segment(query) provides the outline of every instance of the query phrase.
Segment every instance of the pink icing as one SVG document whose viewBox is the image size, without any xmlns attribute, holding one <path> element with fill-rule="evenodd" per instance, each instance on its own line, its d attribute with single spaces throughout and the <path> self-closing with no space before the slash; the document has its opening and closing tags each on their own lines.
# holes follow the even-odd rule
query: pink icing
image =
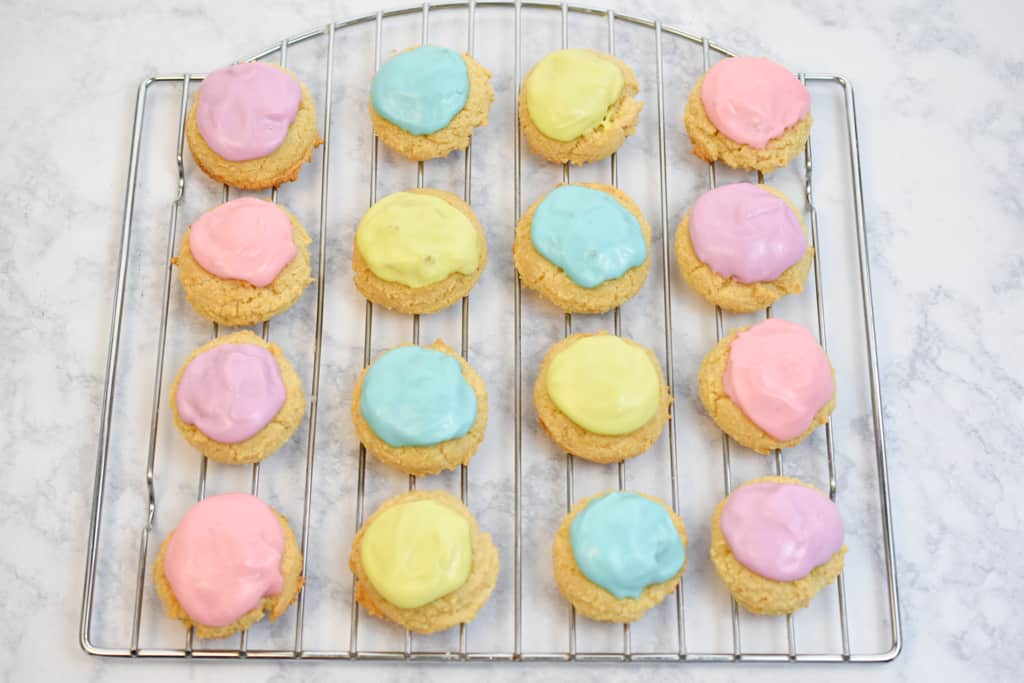
<svg viewBox="0 0 1024 683">
<path fill-rule="evenodd" d="M 198 91 L 197 123 L 201 136 L 217 154 L 228 161 L 242 161 L 260 158 L 269 155 L 282 144 L 295 117 L 301 100 L 301 89 L 297 80 L 288 73 L 269 64 L 255 63 L 243 63 L 220 69 L 207 75 Z"/>
<path fill-rule="evenodd" d="M 733 140 L 760 149 L 806 116 L 810 108 L 810 96 L 805 86 L 787 69 L 767 59 L 748 57 L 735 57 L 720 61 L 707 72 L 701 88 L 701 98 L 708 117 L 717 129 Z"/>
<path fill-rule="evenodd" d="M 835 385 L 830 364 L 826 355 L 809 331 L 797 324 L 779 319 L 769 319 L 755 325 L 737 335 L 731 344 L 723 380 L 725 392 L 755 424 L 777 440 L 784 441 L 797 437 L 809 427 L 814 416 L 834 395 Z"/>
<path fill-rule="evenodd" d="M 236 443 L 246 440 L 264 428 L 274 417 L 284 404 L 286 392 L 276 360 L 266 348 L 253 344 L 223 344 L 214 347 L 195 357 L 185 368 L 177 389 L 176 406 L 180 417 L 185 423 L 193 425 L 210 438 L 221 443 Z"/>
<path fill-rule="evenodd" d="M 284 536 L 280 521 L 272 509 L 257 497 L 248 494 L 234 493 L 210 497 L 192 507 L 180 522 L 168 543 L 164 561 L 164 571 L 175 597 L 192 620 L 211 627 L 227 626 L 258 606 L 262 598 L 276 596 L 283 590 L 281 566 L 284 549 Z"/>
<path fill-rule="evenodd" d="M 759 186 L 747 183 L 739 183 L 722 186 L 707 192 L 697 200 L 692 210 L 689 225 L 691 243 L 698 258 L 723 277 L 732 277 L 743 283 L 766 282 L 775 280 L 788 268 L 798 262 L 807 249 L 806 239 L 797 216 L 784 200 Z"/>
<path fill-rule="evenodd" d="M 844 531 L 838 509 L 830 499 L 816 490 L 801 485 L 771 482 L 755 482 L 738 488 L 726 499 L 720 520 L 720 527 L 732 553 L 741 564 L 763 577 L 779 581 L 793 581 L 805 577 L 816 567 L 826 562 L 843 547 Z"/>
<path fill-rule="evenodd" d="M 244 280 L 258 287 L 268 286 L 294 257 L 297 251 L 293 240 L 291 219 L 282 209 L 266 201 L 250 197 L 230 201 L 203 214 L 190 228 L 189 245 L 193 256 L 203 269 L 221 278 Z"/>
</svg>

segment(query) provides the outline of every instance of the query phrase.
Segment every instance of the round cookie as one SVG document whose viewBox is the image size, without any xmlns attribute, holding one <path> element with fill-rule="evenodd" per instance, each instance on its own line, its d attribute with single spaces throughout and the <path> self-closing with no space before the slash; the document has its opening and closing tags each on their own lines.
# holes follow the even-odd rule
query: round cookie
<svg viewBox="0 0 1024 683">
<path fill-rule="evenodd" d="M 627 210 L 638 222 L 648 252 L 642 264 L 630 268 L 619 277 L 601 283 L 594 287 L 585 287 L 578 284 L 561 268 L 547 259 L 537 250 L 532 237 L 532 227 L 535 214 L 538 208 L 550 195 L 546 195 L 534 203 L 521 218 L 517 225 L 513 248 L 515 266 L 523 286 L 537 291 L 546 299 L 567 313 L 603 313 L 616 307 L 635 295 L 642 287 L 649 273 L 651 229 L 640 209 L 626 193 L 612 186 L 595 183 L 582 183 L 580 186 L 608 194 Z"/>
<path fill-rule="evenodd" d="M 549 370 L 555 358 L 579 340 L 595 337 L 612 337 L 607 332 L 596 334 L 578 333 L 570 336 L 552 346 L 544 356 L 534 388 L 534 402 L 541 425 L 554 442 L 564 451 L 593 462 L 602 463 L 614 463 L 640 455 L 645 452 L 657 441 L 668 419 L 672 398 L 659 362 L 653 351 L 634 341 L 624 338 L 619 338 L 628 345 L 643 350 L 656 372 L 658 387 L 657 403 L 653 415 L 640 427 L 626 434 L 603 434 L 590 431 L 576 423 L 556 405 L 547 388 Z"/>
<path fill-rule="evenodd" d="M 834 370 L 824 352 L 810 333 L 801 326 L 778 319 L 769 319 L 752 326 L 734 329 L 704 357 L 699 373 L 699 394 L 705 409 L 721 430 L 740 444 L 766 456 L 774 450 L 791 447 L 799 443 L 818 427 L 826 423 L 835 407 Z M 774 413 L 773 422 L 785 418 L 789 424 L 787 434 L 775 437 L 750 417 L 734 400 L 726 386 L 726 377 L 733 345 L 739 336 L 754 331 L 761 336 L 766 330 L 776 333 L 780 330 L 788 335 L 781 348 L 775 344 L 773 365 L 755 371 L 743 384 L 747 386 L 756 383 L 755 390 L 761 392 L 764 404 L 758 410 Z M 760 336 L 744 348 L 755 347 L 764 340 Z M 796 376 L 803 383 L 796 387 L 787 384 Z M 811 364 L 816 377 L 807 377 L 807 368 Z M 813 410 L 813 405 L 820 402 L 820 407 Z"/>
<path fill-rule="evenodd" d="M 478 374 L 464 359 L 439 339 L 425 348 L 446 354 L 458 362 L 462 377 L 469 386 L 476 398 L 476 417 L 469 429 L 463 436 L 424 446 L 392 446 L 376 434 L 364 415 L 361 407 L 364 381 L 372 365 L 364 369 L 357 380 L 351 403 L 351 413 L 357 436 L 371 454 L 407 473 L 419 476 L 433 474 L 467 464 L 477 451 L 483 439 L 487 421 L 488 409 L 486 387 Z M 411 347 L 415 345 L 403 345 L 395 348 Z"/>
<path fill-rule="evenodd" d="M 442 128 L 418 134 L 407 130 L 383 116 L 375 109 L 372 88 L 369 111 L 374 131 L 385 145 L 410 160 L 421 161 L 447 156 L 452 151 L 467 148 L 475 128 L 487 125 L 489 109 L 496 96 L 490 82 L 491 72 L 480 64 L 469 54 L 459 54 L 450 50 L 428 46 L 405 49 L 383 65 L 374 80 L 376 86 L 380 74 L 395 67 L 394 59 L 409 60 L 411 53 L 425 48 L 432 51 L 442 51 L 459 56 L 464 60 L 468 82 L 468 92 L 462 107 Z M 434 105 L 439 98 L 423 103 L 428 107 Z M 422 77 L 412 81 L 421 83 L 425 81 Z M 402 100 L 409 101 L 408 93 Z M 427 68 L 426 64 L 419 68 Z"/>
<path fill-rule="evenodd" d="M 562 50 L 550 54 L 531 69 L 524 80 L 518 96 L 518 109 L 520 126 L 531 150 L 548 161 L 580 165 L 608 157 L 619 149 L 627 137 L 635 134 L 643 104 L 633 98 L 639 91 L 639 83 L 633 70 L 626 64 L 612 55 L 588 49 Z M 543 133 L 531 115 L 527 92 L 531 76 L 548 59 L 565 53 L 574 53 L 575 57 L 584 59 L 595 58 L 614 65 L 621 73 L 623 83 L 618 95 L 608 107 L 603 119 L 590 129 L 571 139 L 565 140 L 557 139 Z"/>
<path fill-rule="evenodd" d="M 309 248 L 311 238 L 295 216 L 282 207 L 254 198 L 240 198 L 205 213 L 183 237 L 179 255 L 173 259 L 187 298 L 194 310 L 206 319 L 226 326 L 248 326 L 268 320 L 291 307 L 312 281 Z M 258 203 L 273 207 L 287 218 L 290 225 L 290 241 L 295 250 L 294 257 L 284 264 L 270 282 L 259 286 L 240 278 L 219 277 L 204 268 L 195 257 L 190 238 L 196 224 L 233 205 Z"/>
<path fill-rule="evenodd" d="M 194 350 L 183 364 L 176 377 L 170 393 L 170 404 L 174 417 L 175 425 L 188 442 L 211 460 L 228 464 L 245 464 L 259 461 L 271 455 L 289 439 L 301 422 L 306 406 L 306 400 L 300 379 L 292 366 L 277 345 L 265 341 L 251 331 L 245 330 L 216 338 Z M 218 384 L 215 391 L 205 390 L 200 380 L 207 380 L 198 376 L 195 391 L 196 400 L 217 401 L 216 405 L 201 404 L 195 407 L 197 413 L 211 411 L 206 417 L 223 428 L 225 422 L 235 431 L 243 427 L 231 412 L 231 405 L 220 405 L 223 396 L 230 394 L 232 401 L 244 402 L 245 419 L 257 421 L 247 423 L 251 432 L 261 422 L 249 414 L 255 400 L 264 399 L 276 391 L 283 392 L 284 397 L 280 407 L 259 430 L 244 439 L 218 440 L 208 435 L 194 424 L 187 422 L 180 413 L 179 394 L 186 371 L 197 357 L 225 345 L 244 345 L 268 352 L 279 375 L 280 386 L 265 374 L 268 369 L 261 367 L 259 377 L 265 379 L 259 388 L 263 393 L 258 393 L 250 383 L 241 387 L 242 378 L 233 377 L 233 386 L 224 383 L 227 372 L 219 373 L 213 378 Z M 246 368 L 259 367 L 254 363 Z"/>
<path fill-rule="evenodd" d="M 256 62 L 235 65 L 209 73 L 194 96 L 186 121 L 186 138 L 196 164 L 213 180 L 241 189 L 258 190 L 270 188 L 295 180 L 302 165 L 312 160 L 312 150 L 323 142 L 318 130 L 315 106 L 308 89 L 292 72 L 279 66 Z M 200 101 L 205 92 L 211 95 L 211 88 L 223 89 L 227 95 L 214 91 L 219 104 L 223 102 L 226 109 L 216 119 L 220 125 L 234 126 L 241 120 L 251 126 L 247 136 L 241 136 L 234 130 L 232 137 L 247 140 L 247 145 L 222 146 L 221 154 L 214 149 L 220 143 L 207 141 L 200 129 Z M 275 71 L 284 71 L 299 88 L 297 110 L 289 106 L 294 97 L 294 88 L 287 83 L 278 83 Z M 282 127 L 290 119 L 286 132 L 278 144 L 272 145 L 281 135 Z M 281 101 L 267 100 L 284 95 Z M 233 159 L 226 158 L 222 154 L 230 154 Z M 268 135 L 268 128 L 276 132 Z"/>
<path fill-rule="evenodd" d="M 787 268 L 775 278 L 765 281 L 743 282 L 735 276 L 724 276 L 699 258 L 695 250 L 690 231 L 691 210 L 687 211 L 677 229 L 675 240 L 675 253 L 681 274 L 688 284 L 708 302 L 732 312 L 752 312 L 766 308 L 785 295 L 800 293 L 812 265 L 814 251 L 808 242 L 807 233 L 799 212 L 789 199 L 781 192 L 769 186 L 760 185 L 756 187 L 781 199 L 793 213 L 803 235 L 804 250 L 798 261 Z"/>
<path fill-rule="evenodd" d="M 574 553 L 571 537 L 573 524 L 577 517 L 594 501 L 620 492 L 603 492 L 587 498 L 575 504 L 570 512 L 563 520 L 556 533 L 553 544 L 553 556 L 554 574 L 559 590 L 580 614 L 597 621 L 630 623 L 637 620 L 653 607 L 661 602 L 675 590 L 685 569 L 687 560 L 685 553 L 687 538 L 684 522 L 667 506 L 655 497 L 640 493 L 627 494 L 640 497 L 663 508 L 676 533 L 683 549 L 683 558 L 678 570 L 668 579 L 646 585 L 636 597 L 617 597 L 607 589 L 590 580 L 581 570 Z"/>
<path fill-rule="evenodd" d="M 413 287 L 397 282 L 385 280 L 375 274 L 361 252 L 358 244 L 359 232 L 357 228 L 353 250 L 353 278 L 357 290 L 370 301 L 389 309 L 408 314 L 426 314 L 440 311 L 467 295 L 477 281 L 486 264 L 488 251 L 483 228 L 471 207 L 454 194 L 436 189 L 423 188 L 405 191 L 409 193 L 425 195 L 440 199 L 469 219 L 476 232 L 479 252 L 476 270 L 469 273 L 453 272 L 442 280 L 418 287 Z M 429 261 L 435 256 L 429 253 L 424 259 Z"/>
<path fill-rule="evenodd" d="M 765 173 L 785 166 L 803 150 L 809 136 L 812 120 L 809 94 L 805 86 L 782 66 L 761 58 L 733 57 L 721 61 L 700 78 L 688 97 L 684 113 L 684 124 L 691 140 L 693 154 L 710 163 L 720 160 L 734 168 Z M 707 83 L 713 86 L 713 92 L 703 93 Z M 719 107 L 708 111 L 708 102 L 713 102 Z M 722 131 L 722 126 L 732 131 L 732 136 Z"/>
<path fill-rule="evenodd" d="M 499 569 L 498 553 L 489 534 L 481 531 L 471 512 L 454 496 L 442 491 L 414 491 L 388 499 L 366 521 L 355 536 L 350 554 L 349 565 L 355 577 L 355 598 L 371 615 L 387 619 L 412 631 L 426 634 L 446 629 L 457 624 L 471 621 L 488 599 L 495 586 Z M 362 546 L 368 530 L 384 513 L 402 505 L 420 501 L 433 501 L 453 511 L 468 523 L 471 553 L 468 576 L 458 588 L 421 606 L 405 608 L 397 606 L 386 599 L 370 580 L 362 556 Z"/>
<path fill-rule="evenodd" d="M 297 540 L 285 517 L 257 499 L 255 499 L 272 517 L 270 521 L 279 525 L 282 535 L 282 550 L 279 565 L 281 588 L 275 595 L 257 597 L 254 606 L 229 623 L 220 625 L 205 624 L 191 616 L 176 596 L 166 569 L 169 562 L 168 554 L 175 532 L 171 532 L 162 543 L 153 567 L 154 584 L 167 616 L 180 621 L 188 628 L 194 628 L 196 637 L 207 639 L 223 638 L 247 629 L 266 615 L 273 621 L 280 617 L 296 599 L 304 583 L 302 574 L 303 560 Z M 180 563 L 181 572 L 200 573 L 209 567 L 188 567 L 189 560 L 201 565 L 207 560 L 225 561 L 224 552 L 211 553 L 194 553 L 189 559 L 172 557 L 171 561 Z M 223 527 L 210 526 L 202 533 L 215 535 L 214 541 L 223 540 L 237 530 L 238 524 L 233 524 L 227 534 Z M 201 506 L 208 507 L 230 497 L 256 498 L 245 494 L 228 494 L 209 498 L 193 507 L 189 514 Z M 236 568 L 229 576 L 239 582 L 252 580 L 252 567 Z M 227 542 L 217 544 L 221 549 L 236 550 L 237 546 Z M 264 538 L 252 538 L 251 543 L 255 545 L 266 543 Z M 222 563 L 217 569 L 224 570 Z"/>
<path fill-rule="evenodd" d="M 793 573 L 803 576 L 789 580 L 777 580 L 760 575 L 740 562 L 727 540 L 722 528 L 723 512 L 730 498 L 747 487 L 765 484 L 777 484 L 798 486 L 817 492 L 823 501 L 819 506 L 823 509 L 832 508 L 827 514 L 838 520 L 838 514 L 827 497 L 810 484 L 791 477 L 767 476 L 747 482 L 736 489 L 718 504 L 712 518 L 710 556 L 717 573 L 729 589 L 737 603 L 754 614 L 773 615 L 789 614 L 801 608 L 807 607 L 814 596 L 837 578 L 843 567 L 847 547 L 842 544 L 842 527 L 839 521 L 839 541 L 835 542 L 835 533 L 823 528 L 820 519 L 804 521 L 799 530 L 809 535 L 808 529 L 813 528 L 817 535 L 831 535 L 830 546 L 820 545 L 828 557 L 805 573 L 801 571 Z M 793 536 L 792 518 L 786 518 L 790 525 L 777 524 L 771 529 L 758 528 L 759 536 L 766 546 L 773 542 L 772 536 L 782 530 Z M 761 517 L 764 526 L 772 524 L 776 510 L 766 511 L 765 505 L 751 510 L 751 517 Z M 790 537 L 776 544 L 776 552 L 780 552 L 782 544 L 793 541 Z M 808 538 L 801 538 L 802 544 L 808 544 Z M 829 554 L 834 545 L 841 546 Z"/>
</svg>

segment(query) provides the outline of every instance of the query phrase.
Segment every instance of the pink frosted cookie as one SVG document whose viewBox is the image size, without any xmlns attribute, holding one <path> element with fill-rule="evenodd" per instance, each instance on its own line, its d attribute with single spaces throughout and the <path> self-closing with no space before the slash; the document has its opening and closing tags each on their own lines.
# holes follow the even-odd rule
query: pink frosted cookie
<svg viewBox="0 0 1024 683">
<path fill-rule="evenodd" d="M 798 211 L 781 192 L 765 185 L 738 183 L 719 187 L 702 194 L 681 221 L 675 237 L 675 252 L 681 273 L 690 286 L 709 302 L 735 312 L 752 312 L 769 306 L 784 295 L 801 292 L 814 255 Z"/>
<path fill-rule="evenodd" d="M 767 172 L 786 165 L 803 149 L 809 135 L 812 119 L 810 112 L 810 95 L 803 83 L 784 67 L 765 58 L 736 57 L 721 60 L 701 78 L 689 96 L 684 114 L 684 123 L 693 145 L 693 153 L 708 162 L 720 160 L 735 168 Z"/>
<path fill-rule="evenodd" d="M 294 602 L 303 583 L 302 570 L 303 561 L 296 539 L 285 518 L 257 497 L 246 494 L 234 493 L 210 497 L 193 506 L 164 541 L 154 565 L 154 580 L 158 594 L 169 617 L 182 621 L 186 627 L 194 627 L 199 638 L 222 638 L 247 628 L 267 614 L 275 621 Z"/>
<path fill-rule="evenodd" d="M 708 413 L 720 428 L 739 443 L 763 454 L 799 443 L 816 428 L 827 421 L 835 406 L 834 372 L 825 352 L 805 327 L 780 319 L 770 319 L 752 326 L 734 330 L 705 357 L 699 373 L 700 397 Z"/>
</svg>

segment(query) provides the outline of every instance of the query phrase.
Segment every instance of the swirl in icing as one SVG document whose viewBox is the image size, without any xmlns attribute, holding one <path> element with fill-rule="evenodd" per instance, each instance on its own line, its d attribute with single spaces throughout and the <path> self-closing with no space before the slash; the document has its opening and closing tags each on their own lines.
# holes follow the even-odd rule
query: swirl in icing
<svg viewBox="0 0 1024 683">
<path fill-rule="evenodd" d="M 773 318 L 754 325 L 738 334 L 731 343 L 723 379 L 724 391 L 754 423 L 776 440 L 786 441 L 801 435 L 810 425 L 815 415 L 835 394 L 835 385 L 831 366 L 825 352 L 806 328 L 785 320 Z"/>
<path fill-rule="evenodd" d="M 405 346 L 386 352 L 371 365 L 364 378 L 360 398 L 360 411 L 375 435 L 390 445 L 396 447 L 433 445 L 464 436 L 471 428 L 477 418 L 477 397 L 464 377 L 458 360 L 441 351 L 415 346 Z"/>
<path fill-rule="evenodd" d="M 694 204 L 689 221 L 689 232 L 694 251 L 699 259 L 722 277 L 731 277 L 742 283 L 768 282 L 777 279 L 784 271 L 800 261 L 807 249 L 806 237 L 797 216 L 786 200 L 763 186 L 746 183 L 739 183 L 722 186 L 704 193 Z"/>
<path fill-rule="evenodd" d="M 203 214 L 191 227 L 189 233 L 189 245 L 192 255 L 203 269 L 220 278 L 242 280 L 258 287 L 266 287 L 297 254 L 291 220 L 285 211 L 269 202 L 251 197 L 244 197 L 227 202 Z"/>
<path fill-rule="evenodd" d="M 213 496 L 193 506 L 185 515 L 168 541 L 164 559 L 164 573 L 177 600 L 191 619 L 203 625 L 214 627 L 227 626 L 259 606 L 262 598 L 278 596 L 284 587 L 281 567 L 284 550 L 284 535 L 281 522 L 274 511 L 258 497 L 240 493 Z"/>
<path fill-rule="evenodd" d="M 761 149 L 805 117 L 810 111 L 810 96 L 806 87 L 786 68 L 765 58 L 735 57 L 721 60 L 706 73 L 701 88 L 701 99 L 708 117 L 717 129 L 734 141 Z"/>
<path fill-rule="evenodd" d="M 776 482 L 754 482 L 738 488 L 726 499 L 720 519 L 720 527 L 732 553 L 741 564 L 757 574 L 776 581 L 794 581 L 806 577 L 814 568 L 827 562 L 843 546 L 844 532 L 838 509 L 828 497 L 815 489 L 797 484 Z"/>
<path fill-rule="evenodd" d="M 298 111 L 302 96 L 300 84 L 291 74 L 272 65 L 255 62 L 234 65 L 214 71 L 207 75 L 199 89 L 196 120 L 200 134 L 213 151 L 226 160 L 235 162 L 261 158 L 271 154 L 282 144 Z"/>
<path fill-rule="evenodd" d="M 370 583 L 391 604 L 404 609 L 421 607 L 456 590 L 466 582 L 470 574 L 472 554 L 471 534 L 469 521 L 453 509 L 433 500 L 417 500 L 392 507 L 375 516 L 363 534 L 360 549 L 360 561 Z"/>
<path fill-rule="evenodd" d="M 450 49 L 432 46 L 423 46 L 399 53 L 385 62 L 373 79 L 371 87 L 371 101 L 373 108 L 379 115 L 407 132 L 417 135 L 431 134 L 445 128 L 464 107 L 470 90 L 467 66 L 464 57 Z"/>
<path fill-rule="evenodd" d="M 592 582 L 602 587 L 617 598 L 638 598 L 647 586 L 669 580 L 682 568 L 685 558 L 685 551 L 677 529 L 667 511 L 659 504 L 636 494 L 627 492 L 612 492 L 589 502 L 575 517 L 570 526 L 570 540 L 574 558 L 581 572 Z"/>
<path fill-rule="evenodd" d="M 597 55 L 594 51 L 585 49 L 567 49 L 550 53 L 535 66 L 527 77 L 525 88 L 528 112 L 537 129 L 547 137 L 563 142 L 573 140 L 589 132 L 602 123 L 608 114 L 609 108 L 620 96 L 624 83 L 624 77 L 618 65 Z"/>
<path fill-rule="evenodd" d="M 605 282 L 621 277 L 630 269 L 643 264 L 647 257 L 647 247 L 638 219 L 613 197 L 605 192 L 577 185 L 564 185 L 555 189 L 545 197 L 535 211 L 530 230 L 531 243 L 543 257 L 563 270 L 574 283 L 585 288 L 594 288 Z"/>
<path fill-rule="evenodd" d="M 183 370 L 177 389 L 176 404 L 179 417 L 187 424 L 193 425 L 209 438 L 222 443 L 238 443 L 251 437 L 264 428 L 277 414 L 285 403 L 286 392 L 277 361 L 268 349 L 254 344 L 237 344 L 227 343 L 212 347 L 193 358 Z"/>
</svg>

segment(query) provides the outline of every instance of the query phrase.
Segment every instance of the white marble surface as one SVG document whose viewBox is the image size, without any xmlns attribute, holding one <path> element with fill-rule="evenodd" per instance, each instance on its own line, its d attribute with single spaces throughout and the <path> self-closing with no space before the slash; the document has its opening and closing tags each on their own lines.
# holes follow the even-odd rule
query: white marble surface
<svg viewBox="0 0 1024 683">
<path fill-rule="evenodd" d="M 779 679 L 1014 680 L 1020 677 L 1020 663 L 1024 512 L 1018 490 L 1024 479 L 1017 448 L 1024 431 L 1024 369 L 1016 345 L 1024 334 L 1024 238 L 1022 234 L 1024 48 L 1018 37 L 1023 5 L 999 1 L 777 2 L 769 15 L 760 2 L 690 3 L 644 0 L 608 4 L 709 35 L 740 52 L 770 55 L 796 69 L 843 73 L 857 85 L 862 155 L 904 620 L 905 651 L 894 663 L 877 667 L 681 666 L 395 666 L 343 663 L 270 663 L 126 662 L 87 657 L 77 645 L 81 582 L 132 108 L 138 81 L 154 73 L 207 70 L 321 23 L 375 9 L 372 3 L 177 2 L 171 8 L 132 0 L 8 4 L 0 27 L 6 88 L 0 112 L 0 217 L 0 285 L 4 297 L 2 382 L 6 395 L 0 425 L 7 456 L 0 523 L 8 553 L 0 563 L 0 671 L 6 680 L 324 680 L 342 677 L 396 680 L 561 679 L 631 680 L 654 676 L 704 680 Z M 352 436 L 329 416 L 346 405 L 345 384 L 357 367 L 362 308 L 343 273 L 349 245 L 341 242 L 329 283 L 348 289 L 326 312 L 327 335 L 318 482 L 351 481 Z M 678 304 L 676 343 L 681 442 L 715 452 L 717 436 L 695 409 L 686 374 L 707 345 L 708 327 L 691 332 L 688 314 L 699 307 L 676 281 Z M 142 263 L 159 261 L 169 198 L 165 163 L 155 157 L 141 178 L 137 247 Z M 137 465 L 124 475 L 111 474 L 111 519 L 123 508 L 130 522 L 107 536 L 122 541 L 107 570 L 134 572 L 142 468 Z M 151 349 L 129 331 L 123 374 L 144 402 L 117 413 L 127 423 L 148 417 Z M 265 494 L 295 511 L 305 450 L 295 445 L 291 467 L 281 456 L 265 469 Z M 479 138 L 474 200 L 485 205 L 509 173 L 498 166 L 502 145 Z M 492 328 L 476 323 L 473 352 L 487 372 L 500 373 L 510 323 L 506 315 Z M 557 318 L 533 302 L 526 305 L 527 369 L 558 328 Z M 181 307 L 178 293 L 167 373 L 208 329 Z M 161 273 L 141 266 L 128 309 L 152 326 Z M 505 294 L 510 278 L 505 235 L 492 236 L 498 247 L 478 300 Z M 317 226 L 317 163 L 304 173 L 305 188 L 282 190 L 282 200 L 299 205 L 310 228 Z M 561 493 L 562 461 L 549 454 L 526 467 L 528 485 Z M 156 533 L 169 530 L 195 485 L 192 474 L 168 487 Z M 310 351 L 295 331 L 314 319 L 311 293 L 275 339 L 292 345 L 307 368 Z M 843 418 L 849 443 L 861 443 L 868 428 L 862 393 L 852 395 Z M 219 197 L 219 190 L 192 172 L 183 221 Z M 477 488 L 474 508 L 499 528 L 509 511 L 494 488 Z M 660 315 L 660 294 L 650 286 L 625 326 L 646 332 L 644 315 Z M 338 129 L 336 155 L 367 139 L 366 120 L 355 118 Z M 351 533 L 348 519 L 326 513 L 314 519 L 314 533 Z M 402 482 L 371 464 L 371 495 L 381 497 Z M 854 460 L 861 450 L 852 445 L 839 469 L 867 482 L 871 468 Z M 672 210 L 685 206 L 704 180 L 693 173 L 670 202 Z M 658 178 L 623 177 L 655 212 L 658 198 L 642 189 Z M 508 126 L 512 93 L 500 89 L 494 126 Z M 438 166 L 437 182 L 457 187 L 462 162 Z M 688 518 L 692 554 L 706 537 L 705 520 Z M 378 326 L 379 344 L 406 331 L 386 315 Z M 311 558 L 314 574 L 344 557 L 342 548 Z M 316 490 L 325 510 L 345 497 L 321 482 Z M 334 202 L 340 220 L 352 221 L 365 205 Z M 338 69 L 364 69 L 366 41 Z M 337 97 L 339 110 L 361 112 L 361 94 Z M 839 264 L 831 281 L 842 298 L 850 271 Z M 245 477 L 215 474 L 214 486 L 246 486 Z M 425 336 L 454 329 L 454 316 L 425 327 Z M 344 601 L 348 583 L 326 581 L 329 597 Z M 692 594 L 714 582 L 696 565 Z M 540 531 L 558 512 L 525 516 Z M 397 172 L 382 181 L 382 191 L 411 180 Z M 701 638 L 700 615 L 687 620 L 688 636 Z M 523 166 L 540 187 L 550 171 Z M 146 637 L 172 632 L 152 618 Z M 480 210 L 496 223 L 507 206 Z M 173 434 L 161 432 L 161 443 L 180 451 Z M 311 599 L 307 619 L 327 618 Z M 676 112 L 681 92 L 669 91 L 669 112 Z M 134 441 L 121 448 L 143 464 Z M 480 487 L 502 486 L 499 470 Z M 829 181 L 820 180 L 823 199 L 833 199 Z M 696 169 L 680 154 L 672 166 Z M 110 604 L 131 605 L 124 590 Z M 643 125 L 656 125 L 651 108 Z M 366 174 L 362 158 L 354 181 Z"/>
</svg>

